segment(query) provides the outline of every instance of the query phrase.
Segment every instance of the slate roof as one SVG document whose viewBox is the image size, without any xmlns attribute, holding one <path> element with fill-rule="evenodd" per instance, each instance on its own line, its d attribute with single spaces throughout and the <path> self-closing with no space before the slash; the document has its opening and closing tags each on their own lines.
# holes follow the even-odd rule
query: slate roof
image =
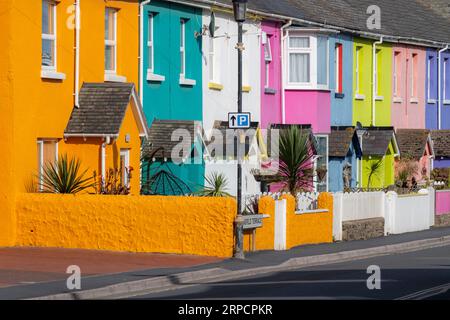
<svg viewBox="0 0 450 320">
<path fill-rule="evenodd" d="M 398 145 L 402 156 L 405 155 L 416 159 L 420 159 L 424 154 L 429 136 L 430 131 L 425 129 L 397 129 L 396 134 Z"/>
<path fill-rule="evenodd" d="M 431 131 L 431 137 L 433 142 L 433 146 L 436 158 L 437 157 L 441 157 L 450 158 L 450 130 L 433 130 L 435 131 Z"/>
<path fill-rule="evenodd" d="M 172 150 L 177 146 L 181 149 L 191 151 L 195 142 L 197 137 L 196 133 L 200 126 L 200 122 L 188 120 L 163 120 L 155 119 L 149 129 L 149 135 L 148 140 L 144 141 L 142 154 L 148 155 L 155 150 L 162 148 L 164 149 L 155 153 L 155 158 L 161 158 L 166 157 L 167 159 L 171 159 Z M 173 138 L 180 140 L 172 141 L 172 135 L 177 129 L 184 130 L 190 139 L 183 139 L 178 135 Z M 190 155 L 184 155 L 183 153 L 182 157 L 186 157 Z"/>
<path fill-rule="evenodd" d="M 361 133 L 366 132 L 362 136 L 362 151 L 364 155 L 373 156 L 384 156 L 386 153 L 389 145 L 391 141 L 395 136 L 394 129 L 391 127 L 372 127 L 368 128 L 357 130 Z"/>
<path fill-rule="evenodd" d="M 331 132 L 329 136 L 329 157 L 346 157 L 348 153 L 352 143 L 355 136 L 356 131 L 354 127 L 332 127 Z M 358 139 L 354 140 L 358 142 Z"/>
<path fill-rule="evenodd" d="M 300 19 L 315 23 L 325 24 L 331 27 L 337 27 L 374 34 L 381 34 L 389 36 L 395 36 L 440 42 L 450 43 L 450 19 L 445 19 L 450 13 L 448 0 L 278 0 L 274 1 L 262 0 L 249 0 L 248 8 L 265 13 L 271 13 L 296 19 Z M 370 15 L 366 14 L 367 8 L 372 5 L 377 5 L 381 10 L 381 30 L 370 30 L 367 26 L 367 21 Z M 232 0 L 217 0 L 225 5 L 231 5 Z"/>
<path fill-rule="evenodd" d="M 84 83 L 79 94 L 79 108 L 74 108 L 71 115 L 65 131 L 65 135 L 118 135 L 128 106 L 132 98 L 133 92 L 135 93 L 134 83 Z"/>
<path fill-rule="evenodd" d="M 236 157 L 238 152 L 236 144 L 237 138 L 234 134 L 234 130 L 229 130 L 228 125 L 228 121 L 224 121 L 216 120 L 214 123 L 213 129 L 217 130 L 221 133 L 222 137 L 222 141 L 210 138 L 210 140 L 206 142 L 209 150 L 211 150 L 211 156 L 214 157 L 216 156 L 215 152 L 222 150 L 223 152 L 223 156 L 227 156 L 231 154 Z M 245 144 L 244 148 L 244 156 L 248 155 L 250 151 L 250 147 L 256 137 L 257 130 L 259 126 L 259 122 L 251 122 L 249 130 L 243 130 L 246 136 Z M 222 147 L 218 144 L 222 142 Z"/>
</svg>

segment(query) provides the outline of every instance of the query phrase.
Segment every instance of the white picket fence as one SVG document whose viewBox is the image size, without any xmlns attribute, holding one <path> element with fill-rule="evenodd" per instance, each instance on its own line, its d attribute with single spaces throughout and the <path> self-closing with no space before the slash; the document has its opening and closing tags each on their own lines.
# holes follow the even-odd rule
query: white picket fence
<svg viewBox="0 0 450 320">
<path fill-rule="evenodd" d="M 434 223 L 435 192 L 433 188 L 421 189 L 418 194 L 404 195 L 399 195 L 395 192 L 390 192 L 386 193 L 382 192 L 334 193 L 333 237 L 338 241 L 342 240 L 342 223 L 346 221 L 350 221 L 374 218 L 384 218 L 385 222 L 385 235 L 390 234 L 396 234 L 429 229 Z"/>
</svg>

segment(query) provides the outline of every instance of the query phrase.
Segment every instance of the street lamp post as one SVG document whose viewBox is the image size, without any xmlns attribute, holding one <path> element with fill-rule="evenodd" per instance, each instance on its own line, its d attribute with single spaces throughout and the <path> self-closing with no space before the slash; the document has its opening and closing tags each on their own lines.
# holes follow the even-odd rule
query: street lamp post
<svg viewBox="0 0 450 320">
<path fill-rule="evenodd" d="M 238 113 L 242 113 L 242 51 L 244 50 L 243 39 L 243 24 L 246 20 L 247 0 L 233 0 L 233 8 L 235 20 L 238 24 L 238 41 L 236 48 L 238 51 Z M 234 257 L 240 259 L 244 259 L 243 240 L 243 226 L 244 220 L 241 214 L 242 192 L 242 168 L 240 156 L 238 151 L 237 158 L 238 163 L 237 168 L 237 217 L 235 221 L 235 231 L 236 239 Z M 238 143 L 240 143 L 240 139 L 238 139 Z"/>
</svg>

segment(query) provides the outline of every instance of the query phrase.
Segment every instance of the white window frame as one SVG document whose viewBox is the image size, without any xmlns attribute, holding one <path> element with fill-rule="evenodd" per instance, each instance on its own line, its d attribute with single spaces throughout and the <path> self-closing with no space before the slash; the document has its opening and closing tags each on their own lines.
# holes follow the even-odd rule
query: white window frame
<svg viewBox="0 0 450 320">
<path fill-rule="evenodd" d="M 313 47 L 316 47 L 317 52 L 317 41 L 314 41 L 314 45 L 312 39 L 316 39 L 315 38 L 305 34 L 292 34 L 294 35 L 289 34 L 287 38 L 286 48 L 287 56 L 287 73 L 286 71 L 287 77 L 287 88 L 302 89 L 309 89 L 313 88 L 313 83 L 317 81 L 317 75 L 316 73 L 312 71 L 313 66 L 317 64 L 316 55 L 314 55 Z M 291 82 L 290 71 L 290 54 L 309 54 L 309 82 Z M 291 48 L 290 43 L 292 38 L 308 38 L 309 42 L 309 48 Z M 316 74 L 316 80 L 313 81 L 312 75 Z"/>
<path fill-rule="evenodd" d="M 270 88 L 270 66 L 273 59 L 271 44 L 270 40 L 272 36 L 267 34 L 268 33 L 263 33 L 265 34 L 264 39 L 265 39 L 264 48 L 265 71 L 265 87 L 266 89 Z M 269 56 L 270 57 L 266 57 L 266 50 L 268 50 Z"/>
<path fill-rule="evenodd" d="M 330 79 L 330 71 L 329 50 L 330 40 L 328 34 L 324 33 L 307 33 L 295 30 L 297 31 L 290 31 L 288 34 L 287 40 L 285 44 L 287 54 L 286 61 L 287 72 L 286 73 L 287 77 L 286 82 L 286 89 L 290 89 L 297 90 L 295 89 L 318 90 L 329 90 Z M 294 53 L 309 54 L 309 82 L 302 82 L 296 83 L 290 81 L 290 54 L 296 54 Z M 326 56 L 327 70 L 327 84 L 318 84 L 318 74 L 317 70 L 318 54 L 318 37 L 325 37 L 327 40 Z M 290 38 L 309 38 L 309 48 L 290 48 Z"/>
<path fill-rule="evenodd" d="M 360 92 L 360 75 L 359 71 L 360 67 L 360 52 L 362 49 L 362 47 L 356 47 L 355 58 L 355 73 L 356 71 L 355 78 L 355 83 L 356 87 L 355 90 L 356 94 L 359 94 Z"/>
<path fill-rule="evenodd" d="M 180 67 L 180 78 L 186 78 L 186 35 L 186 19 L 181 18 L 180 21 L 180 61 L 182 61 L 182 65 Z"/>
<path fill-rule="evenodd" d="M 335 45 L 335 89 L 335 93 L 344 93 L 339 91 L 339 88 L 341 84 L 340 81 L 340 63 L 341 63 L 339 55 L 339 47 L 342 51 L 343 49 L 343 44 L 338 42 Z"/>
<path fill-rule="evenodd" d="M 122 164 L 121 159 L 123 155 L 124 159 L 124 164 L 125 168 L 120 168 L 124 171 L 121 172 L 121 176 L 123 184 L 123 186 L 129 187 L 130 180 L 129 177 L 129 173 L 126 171 L 129 169 L 130 165 L 130 149 L 121 149 L 120 152 L 120 164 Z"/>
<path fill-rule="evenodd" d="M 316 138 L 325 138 L 326 140 L 326 153 L 327 151 L 326 158 L 326 162 L 325 160 L 326 166 L 326 171 L 327 169 L 326 176 L 326 181 L 325 179 L 326 187 L 326 191 L 324 192 L 328 192 L 329 188 L 329 136 L 324 134 L 317 134 L 313 136 Z M 318 183 L 316 179 L 314 182 L 314 190 L 317 191 L 319 183 Z M 317 164 L 318 156 L 314 162 L 314 171 L 318 170 L 317 169 Z"/>
<path fill-rule="evenodd" d="M 105 73 L 108 74 L 117 74 L 117 18 L 118 10 L 114 8 L 108 7 L 104 10 L 107 11 L 113 11 L 114 28 L 113 35 L 114 40 L 105 39 L 105 60 L 106 58 L 106 47 L 109 46 L 114 48 L 114 69 L 112 70 L 107 70 L 105 65 Z"/>
<path fill-rule="evenodd" d="M 444 58 L 443 63 L 443 104 L 450 104 L 450 97 L 447 96 L 447 80 L 448 74 L 447 74 L 449 70 L 447 69 L 449 64 L 450 64 L 450 58 Z"/>
<path fill-rule="evenodd" d="M 419 79 L 415 79 L 415 70 L 416 72 L 414 65 L 415 59 L 419 59 L 417 58 L 419 57 L 417 53 L 412 53 L 411 56 L 411 98 L 412 102 L 416 101 L 418 98 L 418 92 L 414 92 L 415 81 Z M 418 88 L 417 89 L 418 91 Z"/>
<path fill-rule="evenodd" d="M 47 142 L 54 142 L 55 144 L 55 161 L 58 161 L 58 147 L 59 149 L 58 140 L 56 139 L 38 139 L 37 141 L 37 145 L 39 148 L 39 153 L 38 174 L 38 185 L 40 193 L 44 190 L 43 185 L 44 164 L 44 143 Z"/>
<path fill-rule="evenodd" d="M 427 86 L 428 84 L 427 91 L 427 97 L 428 103 L 431 103 L 433 99 L 431 97 L 431 62 L 434 57 L 432 56 L 427 56 Z"/>
<path fill-rule="evenodd" d="M 52 9 L 53 20 L 52 25 L 53 23 L 53 34 L 47 34 L 42 32 L 43 30 L 41 29 L 41 36 L 42 40 L 49 40 L 54 42 L 53 53 L 53 66 L 46 66 L 42 65 L 42 57 L 43 49 L 42 47 L 41 56 L 41 69 L 47 71 L 56 71 L 57 69 L 57 19 L 56 15 L 57 11 L 56 8 L 57 4 L 55 1 L 49 0 L 42 0 L 43 4 L 44 2 L 50 5 Z"/>
<path fill-rule="evenodd" d="M 147 46 L 149 58 L 148 62 L 147 60 L 148 66 L 148 72 L 153 73 L 154 73 L 154 67 L 155 63 L 154 56 L 154 14 L 150 12 L 148 15 L 148 24 L 147 26 L 148 30 Z M 150 57 L 152 62 L 150 66 Z"/>
<path fill-rule="evenodd" d="M 218 78 L 217 72 L 216 53 L 216 42 L 214 37 L 210 36 L 209 39 L 208 57 L 209 65 L 208 71 L 209 75 L 209 81 L 213 83 L 219 83 Z"/>
</svg>

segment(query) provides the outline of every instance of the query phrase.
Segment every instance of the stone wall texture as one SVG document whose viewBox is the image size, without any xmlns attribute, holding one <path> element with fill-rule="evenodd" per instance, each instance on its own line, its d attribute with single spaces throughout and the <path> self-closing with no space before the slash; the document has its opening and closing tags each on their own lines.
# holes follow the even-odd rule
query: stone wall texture
<svg viewBox="0 0 450 320">
<path fill-rule="evenodd" d="M 343 241 L 360 240 L 364 240 L 372 238 L 380 237 L 384 236 L 384 218 L 373 218 L 369 219 L 366 219 L 349 221 L 343 222 L 342 229 L 343 227 L 342 239 Z"/>
<path fill-rule="evenodd" d="M 58 247 L 137 252 L 149 252 L 204 255 L 222 257 L 232 257 L 234 238 L 233 224 L 236 213 L 236 201 L 231 198 L 169 197 L 147 196 L 126 196 L 21 194 L 16 200 L 17 230 L 16 246 Z"/>
<path fill-rule="evenodd" d="M 436 215 L 435 218 L 435 226 L 438 227 L 443 227 L 450 226 L 450 214 L 442 214 L 440 215 Z"/>
</svg>

